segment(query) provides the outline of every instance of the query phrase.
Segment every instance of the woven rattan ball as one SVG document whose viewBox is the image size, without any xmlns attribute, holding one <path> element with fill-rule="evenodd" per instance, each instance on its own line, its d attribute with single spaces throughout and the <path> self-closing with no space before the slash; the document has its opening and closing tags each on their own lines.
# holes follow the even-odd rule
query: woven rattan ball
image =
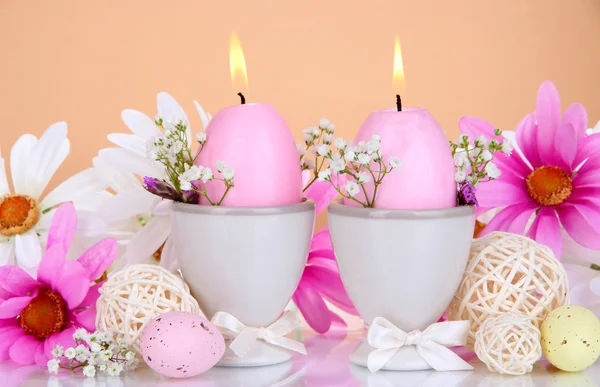
<svg viewBox="0 0 600 387">
<path fill-rule="evenodd" d="M 510 312 L 520 313 L 533 318 L 532 322 L 537 328 L 552 310 L 569 303 L 567 276 L 563 267 L 549 248 L 521 235 L 499 232 L 494 232 L 480 239 L 474 240 L 464 276 L 454 297 L 447 310 L 447 319 L 452 320 L 470 320 L 470 329 L 468 341 L 469 348 L 473 350 L 476 332 L 486 319 Z"/>
<path fill-rule="evenodd" d="M 510 375 L 522 375 L 532 371 L 534 365 L 541 357 L 542 351 L 540 341 L 540 331 L 532 322 L 534 318 L 516 313 L 508 313 L 496 317 L 488 318 L 481 326 L 476 335 L 475 346 L 475 352 L 480 360 L 485 363 L 490 371 Z"/>
<path fill-rule="evenodd" d="M 198 303 L 191 295 L 188 286 L 181 277 L 155 265 L 138 264 L 127 267 L 112 274 L 103 286 L 99 289 L 100 296 L 97 302 L 97 309 L 96 326 L 98 330 L 113 332 L 117 339 L 123 339 L 135 352 L 139 354 L 139 336 L 146 324 L 156 316 L 172 311 L 183 311 L 197 314 L 201 313 Z"/>
</svg>

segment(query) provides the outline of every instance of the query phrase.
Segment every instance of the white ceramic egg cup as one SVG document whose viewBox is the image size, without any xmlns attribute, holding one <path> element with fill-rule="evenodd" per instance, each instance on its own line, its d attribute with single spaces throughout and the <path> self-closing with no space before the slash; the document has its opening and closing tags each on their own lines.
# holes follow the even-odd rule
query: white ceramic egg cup
<svg viewBox="0 0 600 387">
<path fill-rule="evenodd" d="M 441 317 L 457 289 L 464 273 L 470 250 L 476 217 L 475 208 L 471 206 L 432 210 L 396 210 L 365 208 L 342 205 L 338 199 L 328 206 L 329 228 L 341 278 L 350 298 L 365 322 L 369 324 L 377 317 L 383 317 L 405 332 L 416 330 L 423 331 Z M 432 369 L 417 352 L 415 346 L 402 346 L 382 369 L 400 371 Z M 369 354 L 373 349 L 365 339 L 350 357 L 352 363 L 366 367 Z"/>
<path fill-rule="evenodd" d="M 182 273 L 194 296 L 208 319 L 212 319 L 216 312 L 222 311 L 230 314 L 248 327 L 265 328 L 277 320 L 293 295 L 305 268 L 312 235 L 315 212 L 315 202 L 306 199 L 298 204 L 269 207 L 232 207 L 193 205 L 182 203 L 173 203 L 172 221 L 172 232 L 180 257 Z M 239 357 L 228 348 L 218 365 L 234 367 L 260 366 L 277 364 L 291 359 L 291 352 L 259 340 L 243 357 Z"/>
</svg>

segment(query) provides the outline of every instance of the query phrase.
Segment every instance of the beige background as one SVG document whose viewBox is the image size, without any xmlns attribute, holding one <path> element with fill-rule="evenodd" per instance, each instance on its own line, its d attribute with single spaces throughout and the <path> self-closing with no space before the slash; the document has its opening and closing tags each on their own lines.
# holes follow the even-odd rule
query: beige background
<svg viewBox="0 0 600 387">
<path fill-rule="evenodd" d="M 228 47 L 231 30 L 238 31 L 246 56 L 250 86 L 249 101 L 269 101 L 281 111 L 298 139 L 302 128 L 315 124 L 322 115 L 330 118 L 344 136 L 353 136 L 369 111 L 394 105 L 391 75 L 394 35 L 401 36 L 407 85 L 405 105 L 427 107 L 453 138 L 457 134 L 456 122 L 462 115 L 478 115 L 503 128 L 512 129 L 520 118 L 534 108 L 537 87 L 547 78 L 557 83 L 564 105 L 577 101 L 584 103 L 594 124 L 600 117 L 600 0 L 466 0 L 444 1 L 375 0 L 369 1 L 327 0 L 257 0 L 235 1 L 185 0 L 105 0 L 101 1 L 63 0 L 41 1 L 19 0 L 0 0 L 0 144 L 5 154 L 19 135 L 28 132 L 38 135 L 53 122 L 63 119 L 69 123 L 72 152 L 50 186 L 88 165 L 99 149 L 109 145 L 105 134 L 127 130 L 120 120 L 120 111 L 128 106 L 154 115 L 156 92 L 169 91 L 183 106 L 198 129 L 200 121 L 192 106 L 195 98 L 211 113 L 238 101 L 229 79 Z"/>
</svg>

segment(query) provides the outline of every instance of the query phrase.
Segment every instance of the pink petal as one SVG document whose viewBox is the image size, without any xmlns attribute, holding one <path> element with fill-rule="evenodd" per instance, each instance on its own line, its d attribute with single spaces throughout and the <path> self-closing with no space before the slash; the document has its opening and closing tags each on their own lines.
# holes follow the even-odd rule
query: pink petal
<svg viewBox="0 0 600 387">
<path fill-rule="evenodd" d="M 551 248 L 554 253 L 556 258 L 560 259 L 562 252 L 562 238 L 560 226 L 554 207 L 542 207 L 539 212 L 528 232 L 528 236 L 535 240 L 537 242 L 545 245 Z"/>
<path fill-rule="evenodd" d="M 72 310 L 80 305 L 86 296 L 90 288 L 90 279 L 88 278 L 86 270 L 84 270 L 80 263 L 76 261 L 67 261 L 63 267 L 57 284 L 53 289 L 59 292 L 68 305 L 68 309 Z"/>
<path fill-rule="evenodd" d="M 10 359 L 15 363 L 22 365 L 27 365 L 35 363 L 35 354 L 39 346 L 44 343 L 34 338 L 33 336 L 25 335 L 16 340 L 10 348 L 9 353 Z"/>
<path fill-rule="evenodd" d="M 521 121 L 520 121 L 515 130 L 516 132 L 517 142 L 527 160 L 531 163 L 533 167 L 539 167 L 541 164 L 538 152 L 537 141 L 537 136 L 538 128 L 534 121 L 536 117 L 535 112 L 529 114 Z"/>
<path fill-rule="evenodd" d="M 555 150 L 554 141 L 559 128 L 561 111 L 561 107 L 559 95 L 555 86 L 550 82 L 546 80 L 540 87 L 538 91 L 536 111 L 536 116 L 538 124 L 537 137 L 537 145 L 538 153 L 541 162 L 548 165 L 553 165 Z"/>
<path fill-rule="evenodd" d="M 4 290 L 18 296 L 24 296 L 36 289 L 40 285 L 33 278 L 19 267 L 15 265 L 6 265 L 0 267 L 0 287 Z"/>
<path fill-rule="evenodd" d="M 100 295 L 98 289 L 104 284 L 102 282 L 90 287 L 88 294 L 84 300 L 82 301 L 81 306 L 88 307 L 81 311 L 75 312 L 75 318 L 76 322 L 84 328 L 89 331 L 95 331 L 96 329 L 95 323 L 97 311 L 96 306 L 96 302 Z"/>
<path fill-rule="evenodd" d="M 578 145 L 577 136 L 571 123 L 562 123 L 556 134 L 555 140 L 555 155 L 552 159 L 555 161 L 550 165 L 555 165 L 560 167 L 567 171 L 573 171 L 573 163 L 577 154 Z"/>
<path fill-rule="evenodd" d="M 330 248 L 328 249 L 311 250 L 309 254 L 309 259 L 318 257 L 325 258 L 332 260 L 335 260 L 335 255 L 333 249 Z"/>
<path fill-rule="evenodd" d="M 323 270 L 328 270 L 334 273 L 338 273 L 338 269 L 337 262 L 333 259 L 316 256 L 311 258 L 307 267 Z"/>
<path fill-rule="evenodd" d="M 582 173 L 578 173 L 573 180 L 573 185 L 576 190 L 587 187 L 600 187 L 600 169 L 596 169 L 594 170 L 590 170 L 586 172 Z"/>
<path fill-rule="evenodd" d="M 332 322 L 332 327 L 337 328 L 341 328 L 343 329 L 347 328 L 347 324 L 345 320 L 344 320 L 338 315 L 332 312 L 331 314 Z"/>
<path fill-rule="evenodd" d="M 591 249 L 596 250 L 600 250 L 600 207 L 590 202 L 573 204 L 566 203 L 557 208 L 557 212 L 560 219 L 561 223 L 567 232 L 576 242 L 585 247 Z"/>
<path fill-rule="evenodd" d="M 52 357 L 51 351 L 58 345 L 62 346 L 65 349 L 76 346 L 76 344 L 72 337 L 76 329 L 74 326 L 68 328 L 61 332 L 55 333 L 46 340 L 44 344 L 44 351 L 47 357 L 50 358 Z"/>
<path fill-rule="evenodd" d="M 591 135 L 587 136 L 580 142 L 580 146 L 574 163 L 574 167 L 579 165 L 588 158 L 598 156 L 600 153 L 600 133 L 596 133 Z"/>
<path fill-rule="evenodd" d="M 325 333 L 330 329 L 331 323 L 331 313 L 320 295 L 305 278 L 303 278 L 293 297 L 293 301 L 299 309 L 309 326 L 318 333 Z"/>
<path fill-rule="evenodd" d="M 479 236 L 482 237 L 494 231 L 513 232 L 511 233 L 521 234 L 524 232 L 527 222 L 537 207 L 532 203 L 526 203 L 524 204 L 512 205 L 505 208 L 495 215 Z"/>
<path fill-rule="evenodd" d="M 38 271 L 38 281 L 51 287 L 55 288 L 63 267 L 65 263 L 66 253 L 61 244 L 56 244 L 46 249 L 46 252 L 43 257 Z"/>
<path fill-rule="evenodd" d="M 354 306 L 352 302 L 349 298 L 339 275 L 339 273 L 326 270 L 315 269 L 311 272 L 314 286 L 321 294 L 321 295 L 329 300 L 337 306 L 346 309 L 354 309 Z"/>
<path fill-rule="evenodd" d="M 588 116 L 585 107 L 579 103 L 575 103 L 570 106 L 565 112 L 562 119 L 563 123 L 569 123 L 573 127 L 577 145 L 578 144 L 581 144 L 586 136 L 586 131 L 588 128 Z"/>
<path fill-rule="evenodd" d="M 596 170 L 600 168 L 600 155 L 599 155 L 588 158 L 585 162 L 577 172 L 578 175 L 580 175 L 590 172 L 588 171 Z"/>
<path fill-rule="evenodd" d="M 311 250 L 326 249 L 331 249 L 332 245 L 330 236 L 329 231 L 327 225 L 321 229 L 321 230 L 314 234 L 312 239 L 310 248 Z"/>
<path fill-rule="evenodd" d="M 110 267 L 116 258 L 118 253 L 118 248 L 116 240 L 112 238 L 107 238 L 97 243 L 91 247 L 77 260 L 85 270 L 89 279 L 93 281 L 99 278 L 104 272 L 104 271 Z"/>
<path fill-rule="evenodd" d="M 531 203 L 532 201 L 526 190 L 525 182 L 523 181 L 518 185 L 502 180 L 495 180 L 479 185 L 477 192 L 477 196 L 479 203 L 482 207 L 499 207 L 516 204 L 527 203 Z"/>
<path fill-rule="evenodd" d="M 19 326 L 19 323 L 17 319 L 15 318 L 8 318 L 6 319 L 0 319 L 0 329 L 4 328 L 11 327 Z"/>
<path fill-rule="evenodd" d="M 569 202 L 572 202 L 580 200 L 585 200 L 598 201 L 600 197 L 600 187 L 596 186 L 590 187 L 577 187 L 568 199 Z"/>
<path fill-rule="evenodd" d="M 43 342 L 41 342 L 39 346 L 38 346 L 34 355 L 34 360 L 37 365 L 41 367 L 46 367 L 48 362 L 49 358 L 45 353 L 44 348 L 45 347 Z"/>
<path fill-rule="evenodd" d="M 305 196 L 315 201 L 316 205 L 316 214 L 318 214 L 334 199 L 338 196 L 338 193 L 334 187 L 330 182 L 325 182 L 315 181 L 305 192 Z"/>
<path fill-rule="evenodd" d="M 495 138 L 495 127 L 486 121 L 480 118 L 471 116 L 465 116 L 460 119 L 458 125 L 461 133 L 467 135 L 472 141 L 476 137 L 482 135 L 490 139 Z M 502 141 L 503 137 L 499 139 Z"/>
<path fill-rule="evenodd" d="M 14 326 L 12 327 L 0 328 L 0 361 L 5 361 L 9 359 L 9 350 L 13 343 L 18 339 L 26 334 L 20 326 Z"/>
<path fill-rule="evenodd" d="M 35 295 L 29 296 L 19 297 L 15 297 L 5 300 L 0 303 L 0 319 L 14 318 L 19 315 L 24 308 L 28 305 L 37 294 L 36 292 Z"/>
<path fill-rule="evenodd" d="M 48 235 L 47 245 L 47 249 L 56 244 L 60 245 L 63 251 L 68 251 L 76 230 L 77 224 L 77 214 L 74 205 L 70 202 L 66 202 L 57 209 L 54 214 Z"/>
</svg>

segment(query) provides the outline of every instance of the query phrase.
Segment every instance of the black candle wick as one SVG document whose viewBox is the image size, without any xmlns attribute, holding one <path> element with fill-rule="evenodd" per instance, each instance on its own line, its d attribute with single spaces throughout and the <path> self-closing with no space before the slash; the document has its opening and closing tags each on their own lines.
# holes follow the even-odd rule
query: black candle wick
<svg viewBox="0 0 600 387">
<path fill-rule="evenodd" d="M 240 92 L 237 95 L 239 96 L 241 100 L 241 104 L 245 104 L 246 102 L 245 96 Z"/>
<path fill-rule="evenodd" d="M 396 101 L 397 111 L 402 111 L 402 103 L 401 98 L 399 94 L 397 94 L 396 97 Z"/>
</svg>

